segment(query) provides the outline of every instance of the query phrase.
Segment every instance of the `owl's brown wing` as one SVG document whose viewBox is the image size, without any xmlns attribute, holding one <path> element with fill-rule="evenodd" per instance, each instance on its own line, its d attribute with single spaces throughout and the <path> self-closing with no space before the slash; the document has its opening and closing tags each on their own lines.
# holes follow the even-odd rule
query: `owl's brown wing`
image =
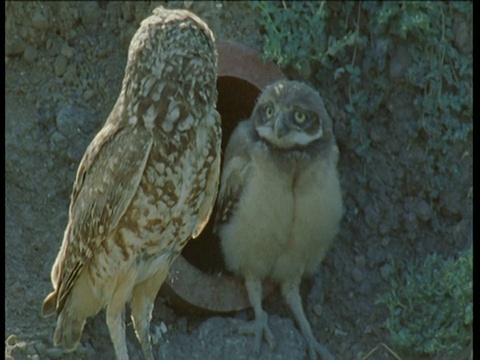
<svg viewBox="0 0 480 360">
<path fill-rule="evenodd" d="M 228 222 L 238 202 L 242 192 L 251 172 L 251 152 L 253 145 L 252 139 L 254 130 L 252 121 L 247 120 L 240 123 L 231 135 L 225 153 L 219 193 L 217 200 L 217 208 L 214 231 L 217 232 L 219 226 L 223 223 Z"/>
<path fill-rule="evenodd" d="M 102 244 L 107 239 L 107 235 L 114 231 L 135 195 L 141 179 L 152 147 L 153 141 L 151 134 L 143 127 L 127 127 L 119 128 L 108 124 L 99 132 L 87 149 L 79 167 L 72 194 L 69 212 L 69 222 L 64 237 L 64 256 L 59 265 L 57 282 L 54 290 L 44 302 L 43 313 L 47 316 L 55 310 L 58 314 L 62 309 L 70 291 L 85 264 Z"/>
<path fill-rule="evenodd" d="M 212 164 L 206 164 L 211 170 L 207 176 L 206 187 L 204 193 L 204 198 L 199 210 L 199 222 L 196 226 L 192 234 L 193 239 L 197 238 L 206 226 L 211 216 L 217 195 L 220 178 L 221 148 L 221 140 L 222 134 L 220 114 L 214 109 L 211 114 L 213 120 L 216 125 L 208 134 L 206 140 L 199 142 L 208 150 L 208 155 L 205 160 L 206 163 L 212 161 Z"/>
</svg>

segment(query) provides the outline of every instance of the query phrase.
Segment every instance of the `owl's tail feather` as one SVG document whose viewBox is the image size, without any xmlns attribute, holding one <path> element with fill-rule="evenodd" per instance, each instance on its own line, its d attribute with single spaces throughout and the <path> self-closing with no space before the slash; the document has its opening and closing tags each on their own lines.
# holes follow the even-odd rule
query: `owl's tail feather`
<svg viewBox="0 0 480 360">
<path fill-rule="evenodd" d="M 54 346 L 61 346 L 67 352 L 75 350 L 79 343 L 83 330 L 86 320 L 86 318 L 82 316 L 79 316 L 73 312 L 66 306 L 59 315 L 57 320 L 57 324 L 54 336 Z"/>
<path fill-rule="evenodd" d="M 57 323 L 54 335 L 54 345 L 63 347 L 67 352 L 75 350 L 79 343 L 82 334 L 86 319 L 95 315 L 101 310 L 102 303 L 93 290 L 93 286 L 87 272 L 83 271 L 79 276 L 67 297 L 66 298 L 62 307 L 58 309 L 58 293 L 56 289 L 46 297 L 43 304 L 42 315 L 47 316 L 57 313 Z"/>
<path fill-rule="evenodd" d="M 72 306 L 72 302 L 68 301 L 58 315 L 56 329 L 54 335 L 54 345 L 63 347 L 66 352 L 74 351 L 78 345 L 82 334 L 86 319 L 81 312 L 75 310 L 75 306 Z M 46 317 L 56 314 L 57 309 L 57 302 L 58 292 L 55 290 L 44 299 L 42 310 L 42 315 Z"/>
<path fill-rule="evenodd" d="M 58 315 L 56 329 L 54 335 L 54 345 L 63 347 L 66 352 L 74 351 L 78 345 L 82 334 L 86 319 L 84 315 L 76 311 L 70 300 Z M 43 302 L 42 313 L 43 316 L 47 317 L 55 314 L 57 310 L 57 300 L 58 292 L 55 290 L 48 295 Z"/>
<path fill-rule="evenodd" d="M 53 291 L 46 297 L 43 303 L 42 310 L 42 316 L 47 317 L 54 315 L 56 311 L 57 293 L 57 291 Z"/>
</svg>

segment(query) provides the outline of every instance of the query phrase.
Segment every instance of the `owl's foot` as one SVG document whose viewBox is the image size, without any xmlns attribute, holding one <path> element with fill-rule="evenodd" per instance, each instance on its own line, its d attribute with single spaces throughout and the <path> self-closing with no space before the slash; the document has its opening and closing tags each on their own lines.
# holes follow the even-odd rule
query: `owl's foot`
<svg viewBox="0 0 480 360">
<path fill-rule="evenodd" d="M 304 313 L 301 298 L 299 292 L 299 285 L 302 278 L 298 278 L 293 281 L 282 283 L 282 292 L 286 301 L 299 325 L 302 333 L 307 343 L 310 360 L 317 360 L 317 354 L 320 355 L 320 360 L 335 360 L 335 359 L 324 345 L 322 345 L 316 340 L 309 323 Z"/>
<path fill-rule="evenodd" d="M 262 341 L 262 337 L 264 337 L 272 351 L 274 350 L 276 346 L 274 337 L 268 325 L 268 318 L 267 313 L 263 311 L 256 316 L 255 320 L 239 328 L 239 333 L 246 335 L 255 335 L 254 351 L 256 355 L 259 355 Z"/>
<path fill-rule="evenodd" d="M 317 360 L 317 354 L 320 355 L 320 359 L 323 360 L 336 360 L 333 356 L 324 345 L 321 344 L 313 338 L 309 340 L 307 340 L 308 344 L 308 348 L 309 356 L 310 360 Z"/>
</svg>

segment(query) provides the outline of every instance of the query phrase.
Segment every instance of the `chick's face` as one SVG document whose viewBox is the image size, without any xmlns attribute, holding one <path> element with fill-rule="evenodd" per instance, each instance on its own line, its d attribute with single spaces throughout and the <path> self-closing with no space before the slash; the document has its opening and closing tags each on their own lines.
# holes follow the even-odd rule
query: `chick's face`
<svg viewBox="0 0 480 360">
<path fill-rule="evenodd" d="M 266 89 L 260 98 L 253 112 L 252 116 L 257 134 L 268 144 L 274 147 L 284 149 L 302 148 L 321 138 L 324 134 L 323 123 L 326 119 L 322 119 L 322 117 L 328 116 L 321 111 L 323 107 L 323 103 L 320 97 L 310 89 L 302 86 L 291 86 L 287 87 L 281 82 Z"/>
</svg>

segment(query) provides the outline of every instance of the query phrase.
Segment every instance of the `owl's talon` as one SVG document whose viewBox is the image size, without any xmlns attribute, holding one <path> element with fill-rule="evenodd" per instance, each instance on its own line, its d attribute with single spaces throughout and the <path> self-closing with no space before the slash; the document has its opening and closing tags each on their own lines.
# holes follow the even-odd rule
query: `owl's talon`
<svg viewBox="0 0 480 360">
<path fill-rule="evenodd" d="M 264 337 L 269 346 L 272 351 L 274 351 L 276 347 L 275 339 L 268 325 L 268 317 L 266 313 L 262 313 L 262 316 L 257 317 L 254 321 L 244 325 L 239 328 L 239 333 L 243 335 L 255 335 L 254 344 L 254 351 L 257 356 L 260 352 L 262 340 L 262 337 Z"/>
<path fill-rule="evenodd" d="M 316 360 L 318 359 L 317 354 L 320 355 L 320 359 L 323 360 L 335 360 L 334 356 L 333 356 L 325 346 L 312 339 L 312 341 L 310 341 L 308 345 L 308 349 L 310 360 Z"/>
</svg>

